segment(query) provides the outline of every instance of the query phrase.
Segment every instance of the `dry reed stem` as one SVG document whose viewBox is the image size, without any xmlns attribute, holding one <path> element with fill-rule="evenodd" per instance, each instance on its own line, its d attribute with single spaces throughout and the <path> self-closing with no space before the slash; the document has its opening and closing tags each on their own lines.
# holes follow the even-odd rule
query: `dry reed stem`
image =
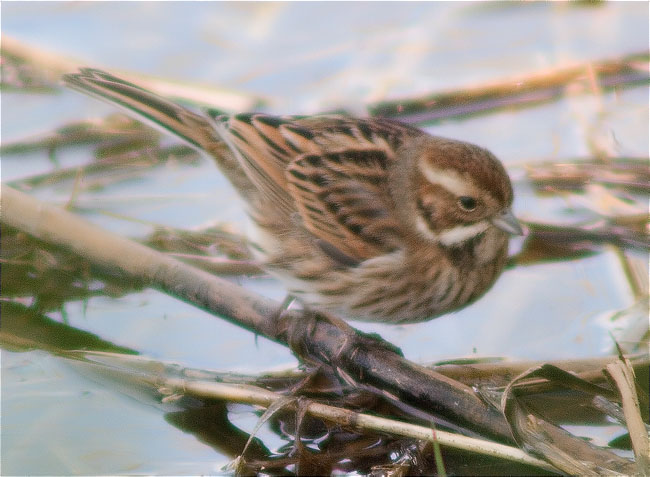
<svg viewBox="0 0 650 477">
<path fill-rule="evenodd" d="M 249 276 L 266 274 L 254 261 L 241 260 L 235 260 L 217 257 L 209 257 L 193 254 L 179 253 L 169 252 L 168 255 L 182 260 L 187 263 L 216 275 L 224 275 Z"/>
</svg>

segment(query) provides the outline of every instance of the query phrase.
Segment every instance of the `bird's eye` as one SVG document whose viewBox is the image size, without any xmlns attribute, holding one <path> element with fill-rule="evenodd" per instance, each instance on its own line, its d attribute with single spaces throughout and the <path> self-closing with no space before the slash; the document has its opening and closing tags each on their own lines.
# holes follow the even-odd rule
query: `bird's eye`
<svg viewBox="0 0 650 477">
<path fill-rule="evenodd" d="M 477 206 L 477 201 L 475 198 L 467 196 L 462 196 L 458 198 L 458 203 L 461 208 L 466 211 L 473 211 Z"/>
</svg>

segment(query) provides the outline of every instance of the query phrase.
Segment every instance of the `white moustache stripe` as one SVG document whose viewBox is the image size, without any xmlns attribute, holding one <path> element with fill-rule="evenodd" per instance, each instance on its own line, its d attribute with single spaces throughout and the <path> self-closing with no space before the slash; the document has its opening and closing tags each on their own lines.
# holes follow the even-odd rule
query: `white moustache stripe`
<svg viewBox="0 0 650 477">
<path fill-rule="evenodd" d="M 482 221 L 469 225 L 461 225 L 443 231 L 437 234 L 438 241 L 444 245 L 449 246 L 459 244 L 487 230 L 490 224 L 488 221 Z"/>
<path fill-rule="evenodd" d="M 416 229 L 426 238 L 432 241 L 438 241 L 438 237 L 429 227 L 424 218 L 418 215 L 416 218 Z"/>
<path fill-rule="evenodd" d="M 427 239 L 448 246 L 459 244 L 485 231 L 491 224 L 487 221 L 483 221 L 468 225 L 460 225 L 443 231 L 439 233 L 433 232 L 422 217 L 418 216 L 416 219 L 416 229 Z"/>
<path fill-rule="evenodd" d="M 420 162 L 420 168 L 421 172 L 428 181 L 433 184 L 439 185 L 458 197 L 463 196 L 472 196 L 474 191 L 472 186 L 468 184 L 468 180 L 463 178 L 461 175 L 454 171 L 449 169 L 437 169 L 424 162 Z"/>
</svg>

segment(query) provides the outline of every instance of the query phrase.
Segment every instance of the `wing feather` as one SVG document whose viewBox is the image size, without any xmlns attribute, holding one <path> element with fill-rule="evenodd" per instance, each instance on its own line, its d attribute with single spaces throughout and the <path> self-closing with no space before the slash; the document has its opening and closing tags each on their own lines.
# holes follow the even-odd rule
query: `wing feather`
<svg viewBox="0 0 650 477">
<path fill-rule="evenodd" d="M 234 153 L 248 177 L 261 193 L 265 201 L 269 201 L 289 219 L 298 211 L 303 226 L 312 234 L 323 251 L 342 264 L 348 265 L 394 250 L 401 245 L 401 239 L 387 182 L 389 165 L 395 160 L 394 152 L 406 135 L 424 134 L 419 130 L 385 120 L 356 120 L 340 117 L 325 117 L 305 118 L 272 116 L 256 113 L 215 117 L 217 130 Z"/>
<path fill-rule="evenodd" d="M 305 154 L 293 161 L 287 169 L 288 189 L 292 196 L 305 226 L 313 235 L 327 244 L 324 250 L 334 248 L 341 255 L 356 261 L 361 261 L 392 250 L 399 246 L 400 235 L 387 185 L 387 168 L 389 160 L 385 151 L 377 149 L 349 150 L 336 153 L 326 153 L 321 155 Z"/>
</svg>

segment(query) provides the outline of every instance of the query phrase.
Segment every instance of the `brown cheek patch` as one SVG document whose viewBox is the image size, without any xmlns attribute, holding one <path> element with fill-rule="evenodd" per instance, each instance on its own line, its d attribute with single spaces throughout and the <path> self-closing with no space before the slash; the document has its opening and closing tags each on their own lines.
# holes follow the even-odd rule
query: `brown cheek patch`
<svg viewBox="0 0 650 477">
<path fill-rule="evenodd" d="M 437 232 L 445 229 L 458 222 L 453 205 L 455 201 L 455 197 L 443 187 L 430 183 L 424 179 L 420 178 L 417 191 L 417 209 L 421 216 L 427 223 L 432 231 Z"/>
</svg>

